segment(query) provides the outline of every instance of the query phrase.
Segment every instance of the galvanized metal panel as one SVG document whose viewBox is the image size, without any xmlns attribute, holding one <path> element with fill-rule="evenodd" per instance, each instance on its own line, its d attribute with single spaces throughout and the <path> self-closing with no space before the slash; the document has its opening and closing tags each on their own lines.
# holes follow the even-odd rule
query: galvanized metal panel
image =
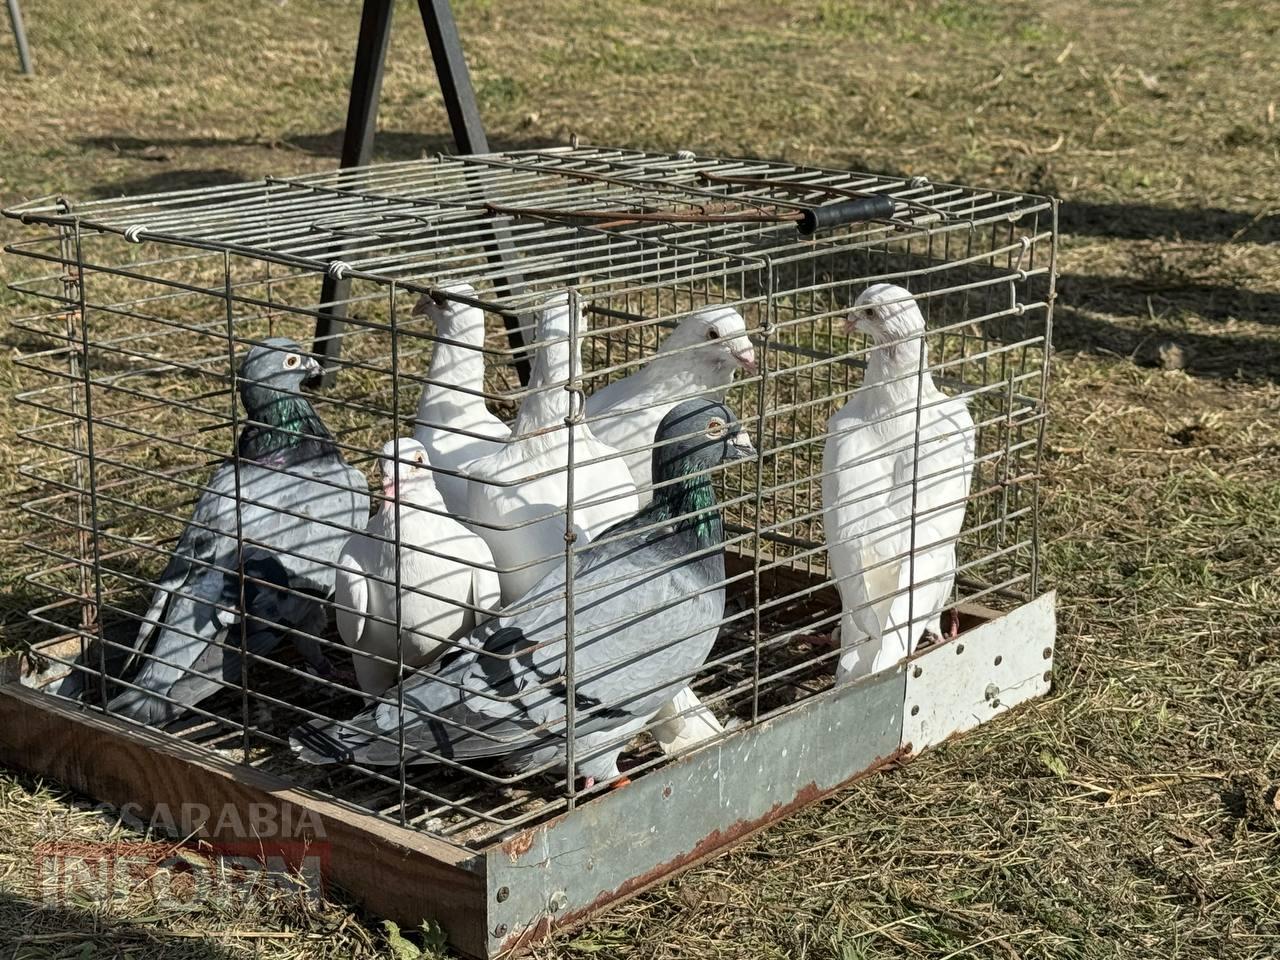
<svg viewBox="0 0 1280 960">
<path fill-rule="evenodd" d="M 926 650 L 908 662 L 902 739 L 915 754 L 960 732 L 966 731 L 1019 704 L 1042 695 L 1049 691 L 1056 631 L 1056 593 L 1050 592 L 1016 609 L 965 632 L 955 639 Z"/>
<path fill-rule="evenodd" d="M 519 833 L 487 851 L 490 955 L 515 946 L 631 893 L 807 803 L 896 754 L 901 744 L 905 673 L 901 667 L 831 691 L 757 727 L 742 730 L 551 821 Z"/>
</svg>

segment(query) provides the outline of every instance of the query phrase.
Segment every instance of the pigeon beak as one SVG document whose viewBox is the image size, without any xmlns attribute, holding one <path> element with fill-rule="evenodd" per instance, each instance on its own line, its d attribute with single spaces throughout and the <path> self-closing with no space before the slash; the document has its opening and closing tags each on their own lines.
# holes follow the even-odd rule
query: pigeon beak
<svg viewBox="0 0 1280 960">
<path fill-rule="evenodd" d="M 845 318 L 846 333 L 851 334 L 856 332 L 868 335 L 872 334 L 871 325 L 872 313 L 870 307 L 855 307 Z"/>
<path fill-rule="evenodd" d="M 317 360 L 311 356 L 306 356 L 303 360 L 303 371 L 310 377 L 319 377 L 323 371 L 321 366 Z"/>
<path fill-rule="evenodd" d="M 385 478 L 382 483 L 382 487 L 383 495 L 385 499 L 382 505 L 382 510 L 390 510 L 394 502 L 399 499 L 399 489 L 397 484 L 393 478 Z"/>
<path fill-rule="evenodd" d="M 748 375 L 755 375 L 757 372 L 757 367 L 754 350 L 751 346 L 745 349 L 734 352 L 733 356 L 736 361 Z"/>
<path fill-rule="evenodd" d="M 727 449 L 727 455 L 725 459 L 729 461 L 753 459 L 756 451 L 748 435 L 743 430 L 739 430 L 733 437 Z"/>
</svg>

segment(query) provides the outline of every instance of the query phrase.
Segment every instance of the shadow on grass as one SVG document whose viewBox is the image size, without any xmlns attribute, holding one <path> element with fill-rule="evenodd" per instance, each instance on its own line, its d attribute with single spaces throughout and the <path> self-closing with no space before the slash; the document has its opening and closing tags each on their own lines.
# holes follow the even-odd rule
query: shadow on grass
<svg viewBox="0 0 1280 960">
<path fill-rule="evenodd" d="M 1159 239 L 1210 242 L 1237 241 L 1259 243 L 1280 243 L 1280 215 L 1261 216 L 1215 208 L 1179 208 L 1129 204 L 1067 202 L 1060 207 L 1059 224 L 1062 233 L 1138 240 Z"/>
<path fill-rule="evenodd" d="M 339 128 L 327 132 L 298 135 L 274 141 L 251 137 L 168 137 L 146 138 L 112 134 L 78 138 L 75 144 L 87 150 L 104 151 L 156 165 L 158 169 L 153 174 L 91 186 L 88 192 L 96 197 L 109 197 L 208 187 L 245 181 L 247 175 L 231 167 L 167 169 L 169 161 L 164 150 L 196 150 L 213 151 L 250 148 L 301 152 L 310 156 L 329 157 L 336 168 L 340 157 L 344 131 Z M 411 160 L 440 153 L 453 153 L 455 148 L 452 136 L 388 131 L 377 134 L 374 145 L 374 162 Z M 489 145 L 493 151 L 520 150 L 556 145 L 549 138 L 494 139 Z M 288 159 L 281 159 L 282 172 L 290 166 Z"/>
<path fill-rule="evenodd" d="M 1252 291 L 1228 284 L 1219 285 L 1193 282 L 1171 282 L 1167 284 L 1109 276 L 1062 274 L 1058 281 L 1058 305 L 1055 312 L 1054 341 L 1056 350 L 1102 351 L 1133 358 L 1138 363 L 1152 363 L 1157 342 L 1167 339 L 1180 345 L 1189 358 L 1185 372 L 1195 377 L 1265 382 L 1280 382 L 1280 341 L 1226 330 L 1220 333 L 1186 329 L 1175 321 L 1180 314 L 1193 314 L 1212 324 L 1234 320 L 1265 325 L 1280 324 L 1280 294 Z M 1124 326 L 1096 317 L 1094 312 L 1140 319 L 1140 326 Z"/>
</svg>

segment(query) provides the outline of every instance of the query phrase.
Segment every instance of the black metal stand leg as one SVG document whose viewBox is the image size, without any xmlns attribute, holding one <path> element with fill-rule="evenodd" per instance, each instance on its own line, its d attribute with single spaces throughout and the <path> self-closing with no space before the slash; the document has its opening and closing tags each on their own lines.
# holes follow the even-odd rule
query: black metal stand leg
<svg viewBox="0 0 1280 960">
<path fill-rule="evenodd" d="M 364 0 L 341 159 L 342 168 L 368 165 L 371 158 L 380 92 L 393 12 L 393 0 Z M 337 371 L 333 363 L 341 353 L 341 338 L 350 290 L 350 280 L 336 280 L 326 275 L 322 285 L 321 304 L 329 304 L 328 313 L 317 320 L 313 349 L 324 370 L 320 381 L 323 386 L 331 386 Z"/>
<path fill-rule="evenodd" d="M 33 71 L 24 25 L 19 6 L 18 0 L 8 0 L 8 10 L 16 45 L 21 69 L 24 74 L 31 75 Z"/>
<path fill-rule="evenodd" d="M 419 0 L 419 6 L 455 143 L 460 154 L 488 153 L 489 148 L 449 0 Z M 521 384 L 527 385 L 529 377 L 529 358 L 526 351 L 521 318 L 504 316 L 510 346 L 515 353 L 512 358 Z M 485 245 L 490 263 L 510 265 L 513 259 L 513 248 L 509 232 L 504 228 L 494 228 L 492 241 Z M 515 295 L 524 289 L 524 281 L 520 274 L 514 271 L 507 274 L 503 283 L 495 286 L 498 292 Z"/>
<path fill-rule="evenodd" d="M 489 149 L 449 0 L 419 0 L 419 6 L 457 150 L 461 154 L 487 153 Z M 341 165 L 346 168 L 370 163 L 378 103 L 392 15 L 392 0 L 364 0 Z M 322 304 L 329 304 L 325 315 L 317 320 L 313 350 L 324 368 L 321 386 L 331 385 L 337 372 L 334 362 L 339 356 L 350 282 L 326 277 L 322 289 Z M 515 352 L 513 359 L 521 384 L 528 384 L 529 360 L 519 318 L 504 316 L 509 342 Z M 509 266 L 513 260 L 513 246 L 508 229 L 496 227 L 486 248 L 490 262 Z M 500 293 L 516 295 L 525 288 L 522 275 L 512 269 L 497 288 Z"/>
<path fill-rule="evenodd" d="M 419 6 L 454 140 L 459 154 L 487 153 L 489 148 L 450 3 L 446 0 L 419 0 Z"/>
</svg>

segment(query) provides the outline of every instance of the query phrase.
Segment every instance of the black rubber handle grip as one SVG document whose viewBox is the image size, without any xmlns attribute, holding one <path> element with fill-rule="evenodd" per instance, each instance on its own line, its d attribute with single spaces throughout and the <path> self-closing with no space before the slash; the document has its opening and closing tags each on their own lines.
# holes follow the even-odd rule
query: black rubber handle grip
<svg viewBox="0 0 1280 960">
<path fill-rule="evenodd" d="M 846 224 L 869 220 L 891 218 L 896 210 L 892 197 L 877 195 L 827 204 L 806 210 L 796 225 L 800 234 L 808 236 L 822 230 L 827 230 Z"/>
</svg>

